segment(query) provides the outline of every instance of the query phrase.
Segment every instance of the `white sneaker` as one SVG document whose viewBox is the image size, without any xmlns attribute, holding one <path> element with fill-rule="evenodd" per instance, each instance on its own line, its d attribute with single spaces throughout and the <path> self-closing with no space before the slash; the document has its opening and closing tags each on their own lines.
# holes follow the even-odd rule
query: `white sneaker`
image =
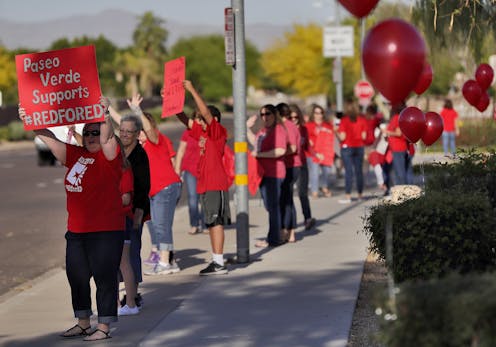
<svg viewBox="0 0 496 347">
<path fill-rule="evenodd" d="M 155 265 L 152 269 L 148 270 L 145 270 L 144 273 L 146 275 L 152 275 L 169 274 L 178 273 L 180 270 L 176 262 L 175 262 L 171 264 L 169 263 L 165 265 L 163 265 L 159 261 L 159 263 Z"/>
<path fill-rule="evenodd" d="M 133 315 L 135 315 L 139 313 L 140 312 L 138 307 L 137 306 L 133 307 L 132 308 L 127 305 L 121 306 L 123 307 L 118 308 L 118 316 Z"/>
</svg>

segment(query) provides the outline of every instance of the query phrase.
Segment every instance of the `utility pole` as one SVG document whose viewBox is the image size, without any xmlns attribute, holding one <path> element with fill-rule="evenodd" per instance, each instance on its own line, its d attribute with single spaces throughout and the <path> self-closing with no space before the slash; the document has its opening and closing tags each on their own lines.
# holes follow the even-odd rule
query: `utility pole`
<svg viewBox="0 0 496 347">
<path fill-rule="evenodd" d="M 340 54 L 335 58 L 334 63 L 333 79 L 336 86 L 336 112 L 343 112 L 343 79 L 342 58 Z M 340 13 L 339 4 L 337 0 L 335 0 L 336 26 L 340 26 Z"/>
<path fill-rule="evenodd" d="M 246 115 L 246 74 L 244 12 L 244 0 L 231 0 L 231 5 L 234 17 L 235 57 L 235 62 L 233 66 L 233 88 L 234 110 L 234 133 L 235 171 L 235 187 L 236 223 L 237 263 L 245 263 L 249 262 L 249 217 L 248 194 L 247 154 L 248 146 L 247 142 Z"/>
</svg>

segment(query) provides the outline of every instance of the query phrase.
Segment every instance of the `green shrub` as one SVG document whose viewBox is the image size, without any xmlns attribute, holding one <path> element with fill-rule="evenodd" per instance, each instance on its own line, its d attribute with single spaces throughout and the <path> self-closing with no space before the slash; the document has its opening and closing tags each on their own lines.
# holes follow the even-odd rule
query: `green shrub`
<svg viewBox="0 0 496 347">
<path fill-rule="evenodd" d="M 1 127 L 0 128 L 0 142 L 8 140 L 8 137 L 9 131 L 7 126 L 3 126 Z"/>
<path fill-rule="evenodd" d="M 20 121 L 13 121 L 8 124 L 7 129 L 8 127 L 8 140 L 13 141 L 18 141 L 26 139 L 26 131 L 24 130 L 23 123 Z"/>
<path fill-rule="evenodd" d="M 393 224 L 393 264 L 391 270 L 396 281 L 401 282 L 411 279 L 426 279 L 443 276 L 452 271 L 457 271 L 462 273 L 488 271 L 496 268 L 495 250 L 496 246 L 496 223 L 493 209 L 490 204 L 486 194 L 478 192 L 431 191 L 418 198 L 405 201 L 397 205 L 387 204 L 379 204 L 371 208 L 370 212 L 365 219 L 364 231 L 369 237 L 371 249 L 377 253 L 382 259 L 386 259 L 385 239 L 386 217 L 390 214 Z"/>
<path fill-rule="evenodd" d="M 496 346 L 496 317 L 494 313 L 496 309 L 496 278 L 495 274 L 469 275 L 462 276 L 453 274 L 445 278 L 416 283 L 405 283 L 396 298 L 396 310 L 383 310 L 383 318 L 380 322 L 379 341 L 390 347 L 447 346 L 454 347 L 466 347 L 470 346 L 489 347 Z"/>
<path fill-rule="evenodd" d="M 456 161 L 449 163 L 436 163 L 424 166 L 425 180 L 426 191 L 439 191 L 454 190 L 462 192 L 471 192 L 478 191 L 487 194 L 493 207 L 496 207 L 496 154 L 493 148 L 487 152 L 482 152 L 478 151 L 474 148 L 467 150 L 462 150 L 458 152 L 458 156 Z"/>
</svg>

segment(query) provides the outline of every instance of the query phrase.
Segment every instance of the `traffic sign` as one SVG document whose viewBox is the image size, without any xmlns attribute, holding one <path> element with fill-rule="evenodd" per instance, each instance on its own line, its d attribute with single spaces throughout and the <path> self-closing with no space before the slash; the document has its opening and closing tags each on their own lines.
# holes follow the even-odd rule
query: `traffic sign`
<svg viewBox="0 0 496 347">
<path fill-rule="evenodd" d="M 354 55 L 353 34 L 353 26 L 335 26 L 333 27 L 324 27 L 323 44 L 323 53 L 324 57 L 351 57 Z"/>
<path fill-rule="evenodd" d="M 355 84 L 354 89 L 354 93 L 357 98 L 358 98 L 359 102 L 360 105 L 365 106 L 370 103 L 371 100 L 374 95 L 374 90 L 372 86 L 368 81 L 364 80 L 360 80 Z"/>
</svg>

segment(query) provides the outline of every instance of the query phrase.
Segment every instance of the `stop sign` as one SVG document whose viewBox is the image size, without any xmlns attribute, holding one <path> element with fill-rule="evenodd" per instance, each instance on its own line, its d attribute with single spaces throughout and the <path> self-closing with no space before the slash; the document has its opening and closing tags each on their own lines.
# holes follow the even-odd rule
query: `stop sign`
<svg viewBox="0 0 496 347">
<path fill-rule="evenodd" d="M 368 81 L 364 80 L 360 80 L 355 84 L 354 88 L 354 92 L 355 96 L 359 99 L 359 104 L 363 106 L 368 105 L 366 104 L 370 103 L 371 99 L 374 95 L 374 90 L 372 86 Z"/>
</svg>

